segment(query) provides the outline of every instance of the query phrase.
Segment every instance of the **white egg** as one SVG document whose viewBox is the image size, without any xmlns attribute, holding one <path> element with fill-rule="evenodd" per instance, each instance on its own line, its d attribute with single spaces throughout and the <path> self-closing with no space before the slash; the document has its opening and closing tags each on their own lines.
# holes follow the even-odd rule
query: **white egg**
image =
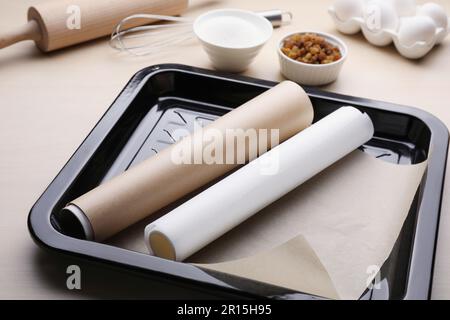
<svg viewBox="0 0 450 320">
<path fill-rule="evenodd" d="M 405 16 L 412 16 L 416 14 L 417 5 L 415 0 L 392 0 L 392 2 L 395 8 L 398 15 L 402 17 Z"/>
<path fill-rule="evenodd" d="M 399 29 L 398 36 L 398 40 L 401 45 L 408 47 L 412 46 L 420 41 L 430 45 L 435 39 L 436 33 L 436 28 L 433 21 L 430 17 L 424 16 L 415 16 L 413 17 L 406 17 L 402 19 Z"/>
<path fill-rule="evenodd" d="M 391 2 L 380 0 L 373 0 L 368 2 L 364 9 L 364 13 L 365 25 L 368 30 L 375 33 L 385 30 L 390 30 L 394 31 L 397 30 L 399 19 L 396 11 L 394 7 Z"/>
<path fill-rule="evenodd" d="M 337 18 L 342 21 L 347 21 L 354 17 L 362 17 L 362 13 L 364 4 L 363 0 L 337 0 L 334 4 L 334 8 Z"/>
<path fill-rule="evenodd" d="M 427 3 L 422 6 L 419 7 L 418 12 L 419 15 L 427 16 L 431 18 L 434 22 L 437 28 L 442 28 L 447 29 L 448 25 L 448 18 L 445 11 L 443 7 L 435 3 Z"/>
</svg>

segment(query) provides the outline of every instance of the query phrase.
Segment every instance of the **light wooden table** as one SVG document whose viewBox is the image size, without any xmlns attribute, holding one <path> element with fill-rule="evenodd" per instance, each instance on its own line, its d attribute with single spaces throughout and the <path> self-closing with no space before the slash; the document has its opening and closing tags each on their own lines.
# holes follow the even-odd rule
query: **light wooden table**
<svg viewBox="0 0 450 320">
<path fill-rule="evenodd" d="M 0 298 L 133 298 L 149 298 L 192 297 L 192 293 L 174 286 L 164 285 L 99 267 L 82 264 L 82 290 L 75 292 L 67 290 L 65 284 L 67 266 L 78 261 L 45 253 L 33 243 L 27 229 L 27 215 L 32 205 L 79 145 L 133 74 L 144 66 L 171 62 L 211 68 L 206 56 L 195 42 L 180 48 L 173 48 L 158 56 L 136 58 L 119 55 L 109 47 L 105 39 L 49 54 L 40 53 L 30 41 L 0 51 Z M 393 47 L 377 48 L 367 44 L 361 35 L 345 36 L 337 33 L 326 10 L 331 1 L 282 0 L 274 1 L 220 1 L 194 0 L 187 15 L 194 16 L 206 10 L 219 7 L 235 7 L 256 10 L 279 8 L 293 11 L 294 20 L 291 26 L 276 30 L 272 39 L 245 74 L 254 77 L 281 81 L 275 49 L 276 43 L 283 34 L 295 30 L 315 29 L 338 35 L 349 45 L 349 56 L 339 80 L 324 89 L 341 93 L 420 107 L 437 116 L 450 127 L 450 38 L 421 61 L 410 61 L 399 56 Z M 450 180 L 447 173 L 441 220 L 432 296 L 437 299 L 450 299 L 450 199 L 448 195 Z M 25 21 L 27 7 L 39 0 L 0 0 L 0 29 L 19 25 Z M 437 1 L 450 13 L 450 0 Z"/>
</svg>

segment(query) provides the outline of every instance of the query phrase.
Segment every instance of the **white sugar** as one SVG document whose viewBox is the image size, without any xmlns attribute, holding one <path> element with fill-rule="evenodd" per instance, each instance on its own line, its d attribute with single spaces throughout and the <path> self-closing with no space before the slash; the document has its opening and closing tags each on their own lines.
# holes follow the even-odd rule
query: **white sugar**
<svg viewBox="0 0 450 320">
<path fill-rule="evenodd" d="M 264 33 L 254 24 L 240 17 L 228 16 L 224 16 L 222 17 L 216 17 L 207 20 L 202 23 L 200 33 L 201 31 L 201 37 L 206 41 L 216 45 L 227 47 L 238 48 L 254 46 L 264 41 Z"/>
</svg>

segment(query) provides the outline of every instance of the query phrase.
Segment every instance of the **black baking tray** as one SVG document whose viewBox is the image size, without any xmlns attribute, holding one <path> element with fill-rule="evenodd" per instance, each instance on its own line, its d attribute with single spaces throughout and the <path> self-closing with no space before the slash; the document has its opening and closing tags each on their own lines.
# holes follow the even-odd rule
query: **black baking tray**
<svg viewBox="0 0 450 320">
<path fill-rule="evenodd" d="M 63 227 L 56 217 L 61 208 L 67 203 L 140 161 L 153 155 L 177 139 L 171 135 L 171 128 L 177 128 L 182 125 L 190 128 L 193 121 L 208 123 L 277 84 L 273 82 L 206 70 L 177 64 L 166 64 L 148 67 L 136 73 L 74 154 L 31 209 L 28 220 L 29 229 L 35 241 L 41 246 L 58 252 L 77 256 L 119 268 L 125 272 L 135 272 L 166 281 L 170 281 L 193 289 L 210 292 L 214 296 L 251 298 L 266 297 L 278 299 L 320 299 L 310 295 L 249 280 L 221 274 L 211 274 L 189 264 L 170 261 L 105 244 L 80 239 L 80 226 L 74 221 L 65 221 Z M 313 103 L 316 121 L 344 105 L 352 105 L 369 114 L 375 126 L 375 137 L 363 146 L 362 150 L 387 161 L 402 164 L 413 164 L 428 159 L 428 168 L 418 189 L 407 219 L 391 255 L 380 270 L 381 280 L 378 289 L 368 289 L 360 299 L 426 299 L 430 297 L 436 243 L 449 138 L 447 129 L 442 122 L 430 114 L 415 108 L 330 93 L 313 88 L 305 88 Z"/>
</svg>

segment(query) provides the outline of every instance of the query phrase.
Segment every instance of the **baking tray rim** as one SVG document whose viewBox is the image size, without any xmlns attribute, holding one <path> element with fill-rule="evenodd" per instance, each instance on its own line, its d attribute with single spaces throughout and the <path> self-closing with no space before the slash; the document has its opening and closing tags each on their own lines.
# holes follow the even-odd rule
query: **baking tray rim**
<svg viewBox="0 0 450 320">
<path fill-rule="evenodd" d="M 256 296 L 219 280 L 200 269 L 191 265 L 167 260 L 101 243 L 95 243 L 66 236 L 54 229 L 50 222 L 50 217 L 58 200 L 53 200 L 51 205 L 46 203 L 46 195 L 61 184 L 70 186 L 88 162 L 99 145 L 108 134 L 112 127 L 109 123 L 118 121 L 135 97 L 150 78 L 161 72 L 179 72 L 213 78 L 256 85 L 266 89 L 274 86 L 276 82 L 232 74 L 223 73 L 179 64 L 160 64 L 145 68 L 135 73 L 114 101 L 42 194 L 30 210 L 27 221 L 29 230 L 34 241 L 40 246 L 51 250 L 133 270 L 177 281 L 183 281 L 192 285 L 211 286 L 212 288 L 251 297 Z M 423 197 L 418 210 L 407 279 L 405 299 L 429 299 L 431 291 L 435 250 L 437 238 L 449 139 L 449 132 L 444 123 L 433 115 L 418 108 L 328 92 L 313 87 L 303 86 L 309 96 L 371 109 L 377 109 L 412 116 L 424 122 L 431 132 L 430 145 L 432 152 L 428 157 L 428 169 L 424 180 Z M 424 225 L 422 221 L 427 213 L 431 210 L 435 217 L 433 223 Z M 424 228 L 435 235 L 434 239 L 423 238 L 423 232 L 416 232 L 418 227 Z M 428 268 L 424 267 L 423 262 L 418 265 L 410 262 L 422 260 L 424 255 L 428 258 Z M 298 297 L 315 299 L 314 296 L 300 292 Z M 114 108 L 123 110 L 110 119 Z M 93 247 L 102 247 L 100 251 L 92 252 Z M 428 292 L 423 292 L 423 285 L 428 286 Z M 65 193 L 60 190 L 58 199 Z M 183 276 L 178 272 L 183 267 Z M 75 176 L 67 173 L 76 172 Z M 78 169 L 73 171 L 75 164 Z M 431 179 L 434 185 L 429 185 Z M 69 178 L 70 183 L 64 182 Z M 100 134 L 103 138 L 99 139 Z"/>
</svg>

